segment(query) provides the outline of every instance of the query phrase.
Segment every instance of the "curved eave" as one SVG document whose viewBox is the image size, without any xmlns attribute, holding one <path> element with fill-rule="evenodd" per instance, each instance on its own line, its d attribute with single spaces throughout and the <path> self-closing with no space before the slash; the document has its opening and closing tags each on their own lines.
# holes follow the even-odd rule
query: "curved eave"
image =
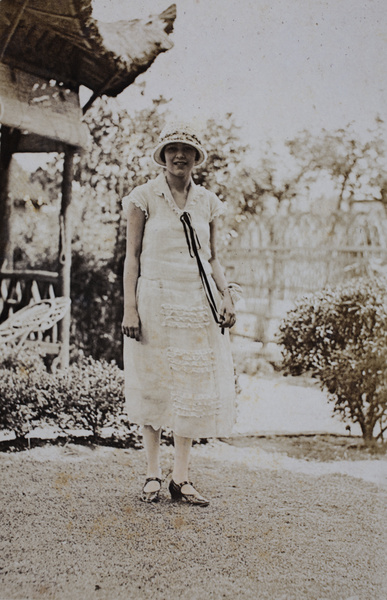
<svg viewBox="0 0 387 600">
<path fill-rule="evenodd" d="M 176 17 L 176 6 L 172 5 L 160 15 L 155 15 L 146 20 L 120 21 L 113 23 L 100 23 L 92 17 L 91 0 L 0 0 L 0 61 L 6 64 L 43 78 L 56 80 L 72 90 L 78 90 L 80 85 L 84 85 L 96 94 L 116 95 L 133 82 L 137 76 L 147 70 L 159 54 L 174 47 L 169 35 L 173 30 L 173 24 Z"/>
</svg>

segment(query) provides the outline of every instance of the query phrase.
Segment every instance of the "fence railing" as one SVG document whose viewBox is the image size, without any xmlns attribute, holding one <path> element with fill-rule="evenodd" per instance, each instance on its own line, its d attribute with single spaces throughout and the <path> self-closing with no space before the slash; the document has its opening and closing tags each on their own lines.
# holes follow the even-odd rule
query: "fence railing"
<svg viewBox="0 0 387 600">
<path fill-rule="evenodd" d="M 275 246 L 266 248 L 240 249 L 232 249 L 225 254 L 224 261 L 229 277 L 244 287 L 247 297 L 268 297 L 274 294 L 276 298 L 293 299 L 303 293 L 313 292 L 327 285 L 335 285 L 354 276 L 363 276 L 377 269 L 379 265 L 387 264 L 387 249 L 371 247 L 317 248 L 303 247 L 293 248 Z"/>
<path fill-rule="evenodd" d="M 240 319 L 241 325 L 235 329 L 238 334 L 264 343 L 273 340 L 275 331 L 279 321 L 291 307 L 296 299 L 305 294 L 317 291 L 328 285 L 334 286 L 354 277 L 359 277 L 383 271 L 387 276 L 387 249 L 373 246 L 349 247 L 293 247 L 271 246 L 266 248 L 231 249 L 226 252 L 223 258 L 229 280 L 234 281 L 241 285 L 244 291 L 245 307 L 241 312 Z"/>
</svg>

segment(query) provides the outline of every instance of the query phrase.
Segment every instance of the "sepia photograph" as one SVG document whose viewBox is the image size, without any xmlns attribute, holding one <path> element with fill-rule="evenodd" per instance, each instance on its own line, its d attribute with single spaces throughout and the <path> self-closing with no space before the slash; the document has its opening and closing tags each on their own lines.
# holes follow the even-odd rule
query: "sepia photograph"
<svg viewBox="0 0 387 600">
<path fill-rule="evenodd" d="M 383 0 L 0 0 L 0 600 L 387 600 L 387 8 Z"/>
</svg>

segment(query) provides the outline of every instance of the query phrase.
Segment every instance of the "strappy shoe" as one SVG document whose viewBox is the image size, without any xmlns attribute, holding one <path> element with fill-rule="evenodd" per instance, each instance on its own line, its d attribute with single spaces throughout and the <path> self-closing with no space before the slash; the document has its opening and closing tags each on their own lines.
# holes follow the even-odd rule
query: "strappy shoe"
<svg viewBox="0 0 387 600">
<path fill-rule="evenodd" d="M 209 501 L 201 495 L 198 491 L 194 489 L 194 493 L 188 494 L 182 492 L 182 487 L 185 485 L 190 485 L 193 487 L 193 483 L 186 481 L 182 481 L 184 482 L 177 484 L 172 479 L 169 485 L 169 490 L 173 501 L 179 501 L 199 506 L 209 506 Z"/>
<path fill-rule="evenodd" d="M 157 477 L 150 477 L 145 480 L 145 481 L 142 492 L 141 498 L 140 498 L 142 502 L 149 503 L 154 503 L 159 501 L 159 493 L 161 489 L 162 479 L 161 479 Z M 157 481 L 159 484 L 159 489 L 155 491 L 147 492 L 144 491 L 146 486 L 150 481 Z"/>
</svg>

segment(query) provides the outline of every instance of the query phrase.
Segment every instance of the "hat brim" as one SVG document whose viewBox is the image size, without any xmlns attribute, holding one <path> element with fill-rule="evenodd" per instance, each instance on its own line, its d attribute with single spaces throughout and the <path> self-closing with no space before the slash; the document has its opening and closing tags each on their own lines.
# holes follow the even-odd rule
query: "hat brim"
<svg viewBox="0 0 387 600">
<path fill-rule="evenodd" d="M 204 163 L 207 159 L 207 154 L 205 150 L 200 146 L 182 139 L 183 140 L 179 140 L 171 140 L 160 142 L 153 152 L 152 157 L 154 162 L 159 166 L 166 167 L 166 163 L 162 159 L 161 155 L 162 151 L 167 145 L 179 142 L 183 143 L 192 147 L 196 150 L 200 157 L 195 161 L 195 167 L 199 166 Z"/>
</svg>

